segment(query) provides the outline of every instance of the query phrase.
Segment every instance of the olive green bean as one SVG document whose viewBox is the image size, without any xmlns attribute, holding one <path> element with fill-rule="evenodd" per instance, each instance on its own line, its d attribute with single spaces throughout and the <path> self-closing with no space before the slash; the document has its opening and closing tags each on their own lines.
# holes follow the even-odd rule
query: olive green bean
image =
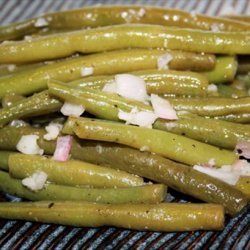
<svg viewBox="0 0 250 250">
<path fill-rule="evenodd" d="M 112 74 L 140 70 L 153 69 L 157 68 L 157 60 L 159 56 L 167 53 L 173 57 L 173 58 L 169 64 L 169 69 L 188 70 L 186 69 L 195 70 L 207 70 L 213 67 L 215 62 L 214 56 L 197 54 L 187 52 L 173 51 L 149 50 L 138 49 L 136 50 L 132 50 L 114 51 L 86 56 L 82 56 L 51 64 L 13 74 L 6 78 L 0 78 L 0 100 L 7 93 L 13 92 L 20 95 L 28 95 L 32 93 L 46 89 L 48 80 L 53 79 L 66 82 L 78 79 L 82 77 L 82 69 L 90 66 L 93 71 L 93 75 Z"/>
<path fill-rule="evenodd" d="M 243 193 L 250 199 L 250 177 L 248 176 L 241 176 L 236 184 L 236 186 L 235 187 L 241 191 Z"/>
<path fill-rule="evenodd" d="M 117 189 L 109 188 L 102 189 L 100 188 L 84 188 L 64 186 L 63 185 L 47 184 L 45 188 L 41 190 L 35 192 L 30 190 L 22 185 L 21 181 L 10 177 L 9 174 L 2 171 L 0 171 L 0 190 L 7 193 L 21 197 L 26 199 L 35 201 L 42 200 L 79 200 L 91 202 L 104 203 L 118 204 L 125 203 L 158 203 L 164 200 L 166 193 L 166 186 L 159 184 L 146 185 L 139 187 L 115 188 Z"/>
<path fill-rule="evenodd" d="M 1 202 L 0 207 L 0 217 L 7 219 L 17 219 L 44 222 L 45 223 L 52 223 L 82 227 L 89 227 L 112 226 L 138 230 L 163 231 L 182 231 L 205 230 L 222 230 L 224 226 L 224 210 L 222 206 L 213 204 L 180 204 L 176 203 L 146 204 L 101 204 L 76 201 L 67 201 L 61 202 L 44 201 L 42 202 L 21 202 L 15 203 Z"/>
<path fill-rule="evenodd" d="M 138 150 L 126 147 L 121 145 L 109 143 L 81 140 L 73 139 L 71 152 L 72 158 L 89 162 L 93 164 L 102 165 L 109 167 L 126 171 L 152 180 L 166 185 L 178 191 L 192 196 L 204 201 L 221 204 L 226 208 L 226 212 L 232 215 L 240 211 L 247 203 L 246 199 L 242 193 L 238 191 L 233 187 L 223 182 L 193 169 L 188 166 L 178 163 L 148 152 L 141 152 Z M 6 127 L 0 130 L 0 142 L 4 143 L 0 145 L 1 146 L 8 146 L 8 150 L 15 150 L 15 142 L 10 138 L 13 133 L 19 139 L 22 135 L 29 134 L 44 134 L 44 129 L 36 129 L 29 127 L 21 127 L 14 129 L 11 127 Z M 56 146 L 55 141 L 45 141 L 41 135 L 38 141 L 40 147 L 44 149 L 46 154 L 53 154 Z"/>
<path fill-rule="evenodd" d="M 13 154 L 13 152 L 9 151 L 4 151 L 0 150 L 0 169 L 7 171 L 8 171 L 8 159 L 11 154 Z"/>
<path fill-rule="evenodd" d="M 67 57 L 76 53 L 92 53 L 131 48 L 159 48 L 204 53 L 231 54 L 250 54 L 250 45 L 248 41 L 250 38 L 250 33 L 244 32 L 214 32 L 184 29 L 177 29 L 174 27 L 167 27 L 155 25 L 131 24 L 124 24 L 93 29 L 89 29 L 65 33 L 61 33 L 35 38 L 28 42 L 24 41 L 0 44 L 0 63 L 23 63 L 48 60 Z"/>
<path fill-rule="evenodd" d="M 0 126 L 2 126 L 11 121 L 15 119 L 24 118 L 42 115 L 44 114 L 48 114 L 59 110 L 62 105 L 62 103 L 56 99 L 49 97 L 48 92 L 49 91 L 44 91 L 29 97 L 16 102 L 11 106 L 0 109 Z"/>
<path fill-rule="evenodd" d="M 208 163 L 209 159 L 214 158 L 216 166 L 231 164 L 236 160 L 236 155 L 232 152 L 225 150 L 220 150 L 219 148 L 209 145 L 178 135 L 163 131 L 126 125 L 120 123 L 110 122 L 85 118 L 75 118 L 71 117 L 69 120 L 70 125 L 74 133 L 80 138 L 93 140 L 108 141 L 118 143 L 140 149 L 141 148 L 147 148 L 147 151 L 158 154 L 176 161 L 191 165 Z"/>
<path fill-rule="evenodd" d="M 208 79 L 210 83 L 212 83 L 216 84 L 229 82 L 233 80 L 235 76 L 237 70 L 238 64 L 236 58 L 232 56 L 220 56 L 222 57 L 217 57 L 216 60 L 215 68 L 210 71 L 206 72 L 204 72 L 205 75 Z"/>
<path fill-rule="evenodd" d="M 46 27 L 47 32 L 70 30 L 91 27 L 91 28 L 110 25 L 128 23 L 140 23 L 159 24 L 167 26 L 173 26 L 206 30 L 212 30 L 214 26 L 223 31 L 244 31 L 249 30 L 249 24 L 224 18 L 213 17 L 197 14 L 190 13 L 180 10 L 170 9 L 148 6 L 136 6 L 97 6 L 46 14 L 41 16 L 24 21 L 7 25 L 0 28 L 0 41 L 11 39 L 18 39 L 28 34 L 32 34 L 38 32 Z M 43 20 L 44 25 L 38 26 L 39 20 Z"/>
<path fill-rule="evenodd" d="M 250 16 L 248 15 L 227 15 L 223 16 L 223 18 L 227 18 L 230 19 L 244 22 L 249 24 L 250 20 Z"/>
<path fill-rule="evenodd" d="M 102 167 L 84 162 L 73 160 L 69 160 L 64 162 L 56 161 L 52 159 L 48 159 L 47 157 L 31 155 L 15 154 L 9 156 L 8 164 L 9 166 L 9 171 L 11 176 L 20 179 L 28 177 L 38 171 L 44 171 L 48 176 L 48 181 L 53 183 L 58 184 L 73 186 L 80 186 L 103 187 L 120 187 L 139 186 L 144 184 L 143 179 L 137 176 L 132 175 L 127 173 L 123 171 L 112 170 L 108 168 Z"/>
<path fill-rule="evenodd" d="M 218 84 L 217 87 L 219 95 L 219 96 L 229 98 L 235 98 L 244 97 L 248 96 L 248 93 L 246 89 L 238 89 L 230 85 L 220 84 Z"/>
<path fill-rule="evenodd" d="M 8 93 L 10 94 L 6 94 L 2 99 L 2 107 L 5 108 L 10 107 L 17 102 L 25 99 L 25 97 L 20 95 L 18 95 L 14 93 Z"/>
<path fill-rule="evenodd" d="M 241 114 L 232 114 L 221 116 L 217 116 L 213 117 L 214 119 L 223 120 L 236 123 L 250 124 L 250 113 L 245 113 Z"/>
<path fill-rule="evenodd" d="M 137 76 L 141 78 L 145 81 L 148 94 L 154 93 L 155 94 L 164 94 L 187 95 L 193 95 L 202 96 L 206 95 L 208 83 L 208 81 L 206 77 L 199 73 L 193 72 L 184 71 L 164 70 L 147 70 L 143 71 L 139 71 L 131 72 L 130 74 Z M 102 89 L 106 83 L 110 83 L 114 80 L 114 76 L 102 75 L 104 76 L 93 76 L 87 77 L 70 82 L 68 84 L 75 87 L 82 88 L 89 87 L 87 88 Z"/>
<path fill-rule="evenodd" d="M 234 114 L 241 114 L 250 112 L 250 97 L 244 97 L 236 99 L 234 98 L 211 97 L 210 97 L 205 98 L 168 98 L 169 102 L 171 103 L 175 110 L 180 111 L 186 111 L 197 114 L 201 116 L 208 116 L 213 117 L 218 116 L 222 116 Z"/>
<path fill-rule="evenodd" d="M 237 124 L 232 122 L 218 120 L 211 118 L 206 118 L 188 114 L 182 114 L 184 115 L 179 115 L 179 119 L 175 121 L 167 121 L 162 119 L 158 119 L 154 124 L 153 127 L 157 129 L 163 130 L 186 136 L 193 139 L 223 148 L 230 149 L 234 149 L 237 143 L 237 141 L 241 139 L 250 140 L 250 125 Z"/>
</svg>

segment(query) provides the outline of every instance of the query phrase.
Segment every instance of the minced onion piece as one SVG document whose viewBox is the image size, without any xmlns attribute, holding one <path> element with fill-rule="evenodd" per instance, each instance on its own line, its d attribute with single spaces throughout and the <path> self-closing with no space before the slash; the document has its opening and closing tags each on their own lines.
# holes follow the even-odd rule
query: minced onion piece
<svg viewBox="0 0 250 250">
<path fill-rule="evenodd" d="M 40 148 L 38 144 L 37 145 L 37 141 L 39 137 L 38 135 L 23 135 L 17 144 L 16 147 L 17 150 L 24 154 L 35 155 L 35 154 L 42 155 L 44 152 L 44 150 Z"/>
<path fill-rule="evenodd" d="M 39 171 L 33 174 L 33 175 L 22 180 L 22 185 L 23 185 L 33 191 L 38 191 L 44 188 L 45 184 L 47 180 L 48 175 L 44 172 L 43 171 Z"/>
<path fill-rule="evenodd" d="M 160 118 L 171 120 L 176 120 L 178 119 L 176 111 L 175 111 L 171 105 L 167 100 L 162 98 L 157 95 L 153 94 L 151 94 L 151 103 L 153 107 L 155 114 Z"/>
<path fill-rule="evenodd" d="M 81 70 L 81 76 L 88 76 L 93 74 L 94 72 L 94 68 L 92 67 L 83 67 Z"/>
<path fill-rule="evenodd" d="M 45 18 L 41 17 L 39 18 L 38 18 L 34 24 L 35 27 L 43 27 L 48 26 L 48 23 Z"/>
<path fill-rule="evenodd" d="M 132 112 L 125 112 L 121 110 L 119 110 L 118 115 L 119 119 L 126 121 L 126 124 L 130 124 L 137 125 L 141 127 L 152 128 L 152 125 L 157 118 L 157 117 L 153 112 L 149 111 L 140 111 L 136 108 L 134 108 L 130 111 Z"/>
<path fill-rule="evenodd" d="M 218 87 L 214 84 L 209 84 L 207 88 L 208 92 L 218 92 Z"/>
<path fill-rule="evenodd" d="M 72 147 L 72 143 L 73 137 L 69 135 L 65 136 L 62 136 L 57 138 L 56 148 L 53 157 L 53 159 L 57 161 L 67 161 L 69 159 L 71 147 Z"/>
<path fill-rule="evenodd" d="M 159 70 L 166 69 L 167 69 L 170 67 L 168 66 L 172 59 L 173 59 L 172 55 L 171 55 L 167 53 L 165 54 L 164 54 L 158 57 L 157 61 L 157 65 Z"/>
<path fill-rule="evenodd" d="M 60 110 L 63 115 L 68 116 L 73 116 L 78 117 L 82 115 L 84 113 L 85 109 L 82 105 L 72 104 L 74 103 L 65 102 L 61 108 Z"/>
<path fill-rule="evenodd" d="M 45 128 L 45 129 L 47 132 L 48 133 L 43 136 L 44 139 L 49 141 L 50 140 L 55 140 L 58 136 L 63 127 L 63 125 L 59 123 L 52 122 L 50 123 Z"/>
<path fill-rule="evenodd" d="M 115 76 L 115 80 L 117 88 L 117 93 L 125 98 L 131 99 L 139 101 L 144 102 L 148 100 L 148 97 L 146 89 L 146 84 L 143 79 L 137 76 L 130 74 L 119 74 Z"/>
<path fill-rule="evenodd" d="M 102 91 L 112 93 L 117 93 L 117 83 L 116 82 L 113 82 L 105 84 L 102 90 Z"/>
</svg>

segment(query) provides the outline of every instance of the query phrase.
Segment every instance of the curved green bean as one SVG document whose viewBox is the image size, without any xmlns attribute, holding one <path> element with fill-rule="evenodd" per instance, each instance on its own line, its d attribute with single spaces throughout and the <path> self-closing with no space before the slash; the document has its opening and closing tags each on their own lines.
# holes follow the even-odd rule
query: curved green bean
<svg viewBox="0 0 250 250">
<path fill-rule="evenodd" d="M 201 164 L 206 164 L 209 160 L 213 158 L 216 166 L 219 166 L 231 164 L 237 159 L 236 155 L 232 152 L 225 150 L 220 150 L 219 148 L 196 141 L 182 136 L 163 131 L 121 124 L 122 123 L 108 122 L 85 118 L 75 118 L 71 117 L 68 121 L 74 125 L 70 125 L 74 133 L 80 138 L 84 139 L 106 141 L 118 143 L 140 149 L 141 148 L 147 148 L 147 151 L 161 155 L 170 159 L 190 165 Z"/>
<path fill-rule="evenodd" d="M 210 144 L 223 148 L 230 149 L 234 149 L 236 145 L 238 140 L 242 139 L 246 140 L 250 140 L 250 126 L 248 125 L 238 124 L 226 121 L 218 120 L 211 118 L 206 118 L 188 114 L 187 115 L 183 114 L 184 115 L 179 115 L 179 119 L 175 121 L 167 121 L 162 119 L 158 119 L 153 126 L 154 128 L 167 131 L 186 136 L 193 139 Z"/>
<path fill-rule="evenodd" d="M 37 94 L 35 94 L 31 96 L 16 102 L 11 106 L 0 109 L 0 126 L 2 126 L 11 121 L 16 119 L 37 116 L 52 113 L 59 110 L 62 105 L 62 103 L 56 99 L 50 97 L 48 93 L 48 91 L 44 91 Z"/>
<path fill-rule="evenodd" d="M 173 58 L 169 64 L 169 69 L 188 70 L 207 70 L 213 67 L 215 62 L 215 59 L 213 55 L 204 55 L 178 51 L 145 50 L 141 49 L 131 50 L 115 51 L 85 56 L 81 56 L 47 65 L 13 74 L 8 77 L 0 78 L 0 99 L 8 93 L 13 92 L 20 95 L 28 95 L 32 93 L 46 89 L 48 80 L 53 79 L 66 82 L 75 80 L 80 78 L 83 76 L 82 69 L 90 67 L 93 71 L 93 75 L 112 74 L 140 70 L 153 69 L 157 68 L 157 60 L 161 55 L 168 54 L 172 56 Z"/>
<path fill-rule="evenodd" d="M 28 189 L 22 185 L 21 181 L 10 177 L 9 174 L 2 171 L 0 171 L 0 190 L 7 193 L 21 197 L 26 199 L 35 201 L 42 200 L 79 200 L 91 202 L 104 203 L 116 204 L 127 203 L 158 203 L 164 200 L 166 193 L 166 186 L 159 184 L 146 185 L 139 187 L 115 188 L 117 189 L 109 188 L 82 188 L 51 184 L 46 184 L 46 187 L 43 189 L 35 192 Z"/>
<path fill-rule="evenodd" d="M 157 231 L 182 231 L 205 230 L 221 230 L 224 226 L 224 210 L 222 206 L 213 204 L 178 204 L 174 203 L 148 204 L 102 204 L 83 202 L 70 201 L 60 202 L 45 201 L 43 202 L 21 202 L 15 203 L 5 202 L 1 202 L 0 207 L 0 217 L 7 219 L 17 219 L 52 223 L 82 227 L 88 227 L 113 226 L 131 229 Z"/>
<path fill-rule="evenodd" d="M 131 48 L 157 48 L 207 53 L 228 54 L 250 54 L 250 43 L 248 42 L 250 38 L 250 33 L 244 32 L 214 32 L 185 29 L 177 29 L 174 27 L 167 27 L 155 25 L 131 24 L 125 24 L 123 25 L 115 25 L 93 29 L 89 29 L 40 37 L 41 38 L 35 38 L 28 42 L 24 41 L 15 42 L 4 44 L 0 44 L 0 63 L 22 63 L 47 60 L 62 58 L 78 53 L 92 53 Z"/>
<path fill-rule="evenodd" d="M 236 123 L 250 124 L 250 113 L 245 113 L 241 114 L 232 114 L 221 116 L 217 116 L 213 117 L 214 119 L 223 120 Z"/>
<path fill-rule="evenodd" d="M 123 171 L 112 170 L 108 168 L 102 167 L 96 165 L 74 160 L 69 160 L 65 162 L 56 161 L 52 159 L 48 159 L 47 157 L 31 155 L 15 154 L 9 156 L 8 162 L 10 175 L 13 177 L 21 179 L 28 177 L 38 171 L 44 171 L 48 176 L 48 181 L 58 184 L 73 186 L 107 187 L 120 187 L 139 186 L 145 184 L 142 178 L 127 173 Z"/>
<path fill-rule="evenodd" d="M 46 14 L 41 16 L 24 21 L 7 25 L 0 28 L 0 41 L 21 38 L 25 35 L 35 33 L 45 28 L 50 32 L 61 30 L 65 30 L 80 29 L 90 27 L 95 27 L 127 23 L 140 23 L 159 24 L 167 26 L 173 26 L 206 30 L 212 30 L 214 26 L 223 31 L 245 31 L 250 29 L 247 23 L 215 17 L 205 16 L 205 15 L 189 13 L 182 10 L 170 9 L 148 6 L 107 6 L 97 6 Z M 38 25 L 40 20 L 44 25 Z"/>
</svg>

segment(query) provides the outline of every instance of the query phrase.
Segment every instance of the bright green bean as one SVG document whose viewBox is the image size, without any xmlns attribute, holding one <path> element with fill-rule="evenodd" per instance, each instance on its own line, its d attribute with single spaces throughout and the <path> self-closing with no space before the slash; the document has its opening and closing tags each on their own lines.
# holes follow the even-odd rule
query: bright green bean
<svg viewBox="0 0 250 250">
<path fill-rule="evenodd" d="M 245 31 L 250 29 L 248 24 L 223 18 L 213 17 L 197 14 L 190 13 L 182 10 L 170 9 L 148 6 L 136 6 L 132 5 L 128 6 L 109 6 L 101 6 L 87 7 L 79 9 L 63 11 L 62 12 L 50 13 L 24 21 L 7 25 L 0 28 L 0 41 L 11 39 L 21 38 L 25 35 L 35 33 L 45 28 L 50 32 L 61 30 L 65 30 L 80 29 L 88 27 L 97 27 L 117 24 L 130 23 L 139 23 L 160 24 L 166 26 L 173 26 L 206 30 L 212 30 L 214 26 L 223 31 Z M 45 26 L 38 27 L 36 24 L 41 18 L 45 22 Z"/>
<path fill-rule="evenodd" d="M 147 148 L 147 151 L 158 154 L 167 158 L 190 165 L 209 163 L 208 162 L 212 157 L 215 161 L 216 166 L 219 166 L 231 164 L 237 159 L 236 155 L 232 152 L 225 150 L 221 150 L 213 146 L 202 143 L 182 136 L 163 131 L 145 128 L 143 128 L 112 122 L 107 122 L 99 120 L 95 120 L 86 118 L 80 118 L 76 119 L 72 117 L 69 120 L 70 126 L 75 134 L 80 138 L 93 140 L 108 141 L 118 143 L 140 149 L 141 148 Z"/>
<path fill-rule="evenodd" d="M 185 52 L 175 51 L 147 50 L 138 49 L 136 50 L 132 50 L 114 51 L 86 56 L 82 56 L 47 65 L 34 69 L 27 70 L 16 73 L 5 78 L 0 78 L 0 100 L 7 93 L 13 92 L 20 95 L 28 95 L 32 93 L 46 89 L 48 80 L 53 79 L 66 82 L 78 79 L 83 76 L 82 69 L 90 66 L 93 71 L 93 75 L 112 74 L 140 70 L 153 69 L 157 68 L 157 60 L 159 56 L 167 53 L 173 57 L 172 61 L 168 64 L 170 69 L 187 70 L 187 69 L 194 70 L 208 70 L 214 66 L 214 56 L 210 55 L 204 55 Z"/>
<path fill-rule="evenodd" d="M 132 175 L 127 173 L 123 171 L 111 170 L 109 168 L 101 167 L 96 165 L 74 160 L 69 160 L 65 162 L 56 161 L 42 156 L 28 155 L 19 154 L 9 155 L 8 163 L 10 175 L 16 178 L 22 179 L 30 176 L 36 172 L 41 171 L 45 172 L 48 176 L 48 181 L 58 184 L 73 186 L 80 186 L 103 187 L 120 187 L 139 186 L 144 184 L 143 179 L 137 176 Z"/>
<path fill-rule="evenodd" d="M 16 119 L 37 116 L 52 113 L 59 110 L 62 105 L 62 103 L 56 99 L 49 97 L 48 92 L 49 91 L 44 91 L 29 97 L 16 102 L 11 106 L 0 109 L 0 126 L 2 126 L 11 121 Z"/>
<path fill-rule="evenodd" d="M 186 136 L 193 139 L 210 144 L 217 146 L 221 148 L 234 149 L 236 145 L 238 140 L 242 139 L 246 140 L 250 140 L 250 126 L 248 125 L 238 124 L 226 121 L 218 120 L 211 118 L 206 118 L 188 114 L 179 115 L 179 119 L 175 121 L 167 121 L 162 119 L 158 119 L 154 124 L 154 128 L 167 131 Z"/>
<path fill-rule="evenodd" d="M 41 190 L 35 192 L 28 189 L 22 185 L 21 181 L 10 177 L 9 174 L 2 171 L 0 171 L 0 189 L 1 191 L 27 199 L 36 201 L 41 200 L 79 200 L 91 202 L 104 203 L 118 204 L 125 203 L 157 203 L 163 201 L 165 197 L 166 193 L 166 187 L 160 184 L 146 185 L 139 187 L 115 188 L 117 189 L 109 188 L 102 189 L 100 188 L 84 188 L 64 186 L 63 185 L 47 184 L 45 188 Z"/>
<path fill-rule="evenodd" d="M 214 32 L 185 29 L 177 29 L 174 27 L 167 27 L 155 25 L 131 24 L 125 24 L 123 25 L 115 25 L 93 29 L 89 29 L 65 33 L 60 33 L 52 35 L 35 38 L 28 42 L 24 41 L 0 44 L 0 63 L 23 63 L 63 58 L 72 55 L 77 52 L 86 54 L 114 50 L 133 48 L 159 48 L 204 53 L 231 54 L 250 54 L 250 44 L 248 41 L 250 38 L 250 33 L 244 32 Z"/>
</svg>

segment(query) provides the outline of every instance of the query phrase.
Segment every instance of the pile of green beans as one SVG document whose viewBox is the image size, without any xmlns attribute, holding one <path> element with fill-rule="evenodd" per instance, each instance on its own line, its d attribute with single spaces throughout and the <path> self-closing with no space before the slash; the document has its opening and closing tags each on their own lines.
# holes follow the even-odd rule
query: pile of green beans
<svg viewBox="0 0 250 250">
<path fill-rule="evenodd" d="M 0 27 L 0 146 L 0 190 L 31 201 L 18 203 L 0 202 L 0 218 L 25 220 L 85 227 L 114 226 L 138 230 L 165 231 L 223 230 L 225 215 L 234 216 L 247 207 L 249 202 L 249 176 L 240 176 L 235 185 L 230 185 L 221 180 L 195 170 L 194 165 L 220 168 L 225 165 L 232 165 L 241 158 L 234 150 L 239 140 L 250 141 L 250 86 L 249 82 L 250 26 L 245 17 L 226 17 L 220 18 L 188 13 L 183 11 L 144 6 L 100 6 L 47 14 L 24 21 Z M 154 94 L 167 101 L 176 112 L 178 119 L 173 120 L 157 117 L 150 129 L 129 124 L 120 119 L 119 112 L 154 112 L 154 107 L 150 101 L 144 102 L 127 98 L 119 94 L 102 91 L 105 86 L 117 82 L 117 74 L 130 74 L 144 81 L 148 99 Z M 48 141 L 44 136 L 47 132 L 49 123 L 60 123 L 62 127 L 58 136 L 72 136 L 69 160 L 59 161 L 53 156 L 57 146 L 57 138 Z M 31 155 L 18 152 L 17 143 L 26 135 L 37 135 L 37 147 L 42 149 L 45 155 Z M 182 204 L 166 202 L 166 195 L 173 190 L 191 196 L 208 204 Z M 23 180 L 41 171 L 46 174 L 47 180 L 43 187 L 35 191 L 24 185 Z M 60 110 L 65 102 L 84 107 L 82 117 L 64 116 Z M 165 66 L 158 63 L 166 57 Z"/>
</svg>

